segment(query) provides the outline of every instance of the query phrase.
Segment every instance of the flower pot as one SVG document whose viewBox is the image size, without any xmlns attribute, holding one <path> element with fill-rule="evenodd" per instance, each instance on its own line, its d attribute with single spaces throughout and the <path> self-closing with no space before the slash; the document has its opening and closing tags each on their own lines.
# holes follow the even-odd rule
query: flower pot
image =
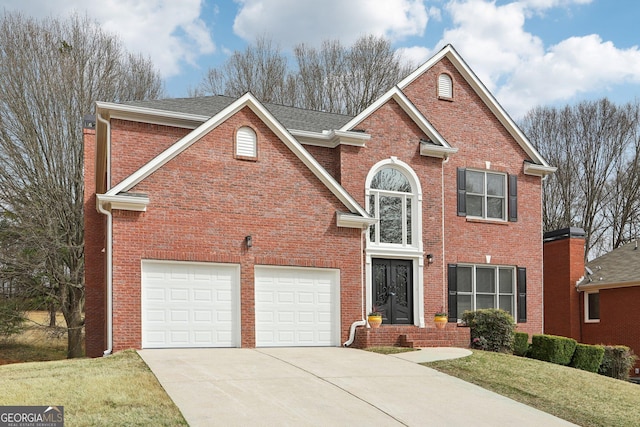
<svg viewBox="0 0 640 427">
<path fill-rule="evenodd" d="M 436 328 L 440 329 L 444 329 L 445 328 L 447 323 L 448 323 L 448 318 L 445 316 L 437 316 L 433 318 L 435 319 L 434 320 Z"/>
<path fill-rule="evenodd" d="M 371 328 L 377 328 L 381 325 L 382 321 L 382 316 L 380 315 L 369 315 L 367 320 Z"/>
</svg>

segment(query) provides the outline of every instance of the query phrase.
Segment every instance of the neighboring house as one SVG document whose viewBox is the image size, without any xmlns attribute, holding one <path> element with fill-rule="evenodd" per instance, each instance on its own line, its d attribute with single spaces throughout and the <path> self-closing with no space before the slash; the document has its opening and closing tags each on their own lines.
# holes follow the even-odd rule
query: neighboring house
<svg viewBox="0 0 640 427">
<path fill-rule="evenodd" d="M 264 104 L 248 93 L 237 99 L 221 96 L 126 103 L 96 103 L 96 127 L 85 131 L 85 186 L 86 344 L 89 357 L 127 348 L 182 347 L 324 346 L 388 344 L 468 346 L 469 330 L 456 325 L 464 309 L 502 307 L 513 314 L 521 331 L 542 333 L 542 263 L 541 180 L 553 171 L 451 45 L 446 47 L 356 117 Z M 370 330 L 363 320 L 374 305 L 384 312 L 384 325 Z M 434 312 L 448 310 L 450 322 L 443 331 L 433 327 Z"/>
<path fill-rule="evenodd" d="M 545 280 L 544 278 L 545 306 L 544 332 L 550 334 L 571 337 L 580 342 L 590 344 L 625 345 L 633 349 L 635 354 L 640 355 L 640 313 L 637 308 L 640 297 L 640 251 L 637 240 L 632 241 L 585 264 L 584 231 L 578 228 L 571 228 L 545 234 L 544 254 Z M 636 363 L 636 369 L 640 369 L 640 363 Z"/>
</svg>

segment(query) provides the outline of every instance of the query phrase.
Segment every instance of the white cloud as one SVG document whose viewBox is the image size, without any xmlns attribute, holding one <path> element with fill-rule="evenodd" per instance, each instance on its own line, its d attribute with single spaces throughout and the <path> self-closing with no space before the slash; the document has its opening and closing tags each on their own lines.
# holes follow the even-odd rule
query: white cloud
<svg viewBox="0 0 640 427">
<path fill-rule="evenodd" d="M 526 0 L 499 5 L 495 1 L 475 0 L 453 0 L 446 6 L 454 25 L 445 32 L 437 47 L 451 42 L 483 82 L 509 112 L 517 119 L 533 107 L 570 99 L 578 93 L 594 92 L 627 81 L 640 81 L 640 53 L 636 47 L 622 51 L 596 35 L 569 38 L 553 46 L 545 46 L 542 39 L 524 30 L 527 17 L 534 13 L 544 13 L 554 7 L 565 7 L 572 4 L 587 3 L 591 0 Z"/>
<path fill-rule="evenodd" d="M 521 63 L 513 72 L 508 82 L 498 90 L 497 96 L 504 104 L 512 106 L 513 111 L 522 114 L 535 105 L 546 104 L 556 101 L 567 100 L 577 95 L 592 92 L 603 93 L 615 86 L 626 83 L 640 83 L 640 52 L 637 47 L 623 50 L 616 48 L 612 42 L 604 42 L 597 34 L 581 37 L 572 37 L 550 47 L 544 55 Z"/>
<path fill-rule="evenodd" d="M 325 0 L 321 2 L 313 0 L 302 1 L 298 0 L 236 0 L 240 7 L 233 26 L 235 33 L 247 41 L 252 41 L 258 36 L 267 34 L 285 49 L 299 43 L 306 43 L 317 46 L 323 41 L 329 39 L 338 39 L 347 46 L 364 34 L 372 34 L 384 36 L 395 42 L 409 36 L 422 36 L 428 21 L 428 13 L 423 0 Z"/>
<path fill-rule="evenodd" d="M 178 74 L 182 63 L 194 65 L 198 57 L 216 51 L 209 29 L 200 17 L 202 2 L 198 0 L 182 0 L 178 2 L 170 0 L 105 0 L 98 4 L 90 3 L 90 10 L 85 0 L 46 0 L 30 1 L 0 0 L 0 8 L 9 12 L 18 11 L 25 15 L 39 18 L 51 16 L 64 18 L 73 12 L 87 14 L 101 24 L 106 31 L 117 34 L 129 51 L 149 56 L 164 77 L 168 77 Z"/>
</svg>

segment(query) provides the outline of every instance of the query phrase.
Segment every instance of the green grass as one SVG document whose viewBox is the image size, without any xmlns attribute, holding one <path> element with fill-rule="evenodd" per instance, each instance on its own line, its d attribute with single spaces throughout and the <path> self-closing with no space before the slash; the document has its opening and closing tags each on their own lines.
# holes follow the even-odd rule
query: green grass
<svg viewBox="0 0 640 427">
<path fill-rule="evenodd" d="M 462 379 L 584 427 L 594 427 L 598 426 L 635 427 L 639 425 L 640 415 L 640 386 L 572 368 L 506 354 L 478 351 L 473 351 L 473 355 L 464 358 L 427 363 L 424 365 Z"/>
<path fill-rule="evenodd" d="M 136 426 L 172 426 L 187 425 L 179 410 L 169 398 L 153 374 L 135 351 L 124 351 L 105 358 L 91 359 L 78 359 L 58 361 L 12 364 L 0 366 L 0 406 L 12 405 L 31 406 L 64 406 L 65 425 L 74 426 L 103 426 L 107 425 Z"/>
</svg>

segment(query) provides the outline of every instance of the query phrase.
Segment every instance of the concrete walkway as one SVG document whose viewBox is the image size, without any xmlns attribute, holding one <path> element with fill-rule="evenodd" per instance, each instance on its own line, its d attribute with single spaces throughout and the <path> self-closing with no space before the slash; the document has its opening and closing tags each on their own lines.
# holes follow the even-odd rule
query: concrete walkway
<svg viewBox="0 0 640 427">
<path fill-rule="evenodd" d="M 187 349 L 143 350 L 139 353 L 183 414 L 190 426 L 366 426 L 500 426 L 539 427 L 568 426 L 572 424 L 474 385 L 417 364 L 417 362 L 464 356 L 468 349 L 429 349 L 390 356 L 346 348 L 264 348 L 260 349 Z"/>
</svg>

